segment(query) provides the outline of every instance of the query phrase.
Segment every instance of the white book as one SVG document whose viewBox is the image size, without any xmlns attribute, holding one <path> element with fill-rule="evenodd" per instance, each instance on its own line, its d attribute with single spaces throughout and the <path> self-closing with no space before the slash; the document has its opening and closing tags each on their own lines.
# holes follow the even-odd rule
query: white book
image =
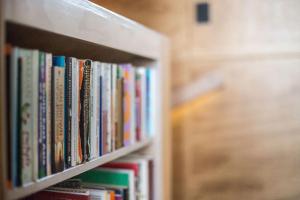
<svg viewBox="0 0 300 200">
<path fill-rule="evenodd" d="M 91 72 L 91 76 L 90 81 L 91 79 L 90 92 L 90 125 L 91 151 L 91 159 L 97 158 L 96 157 L 96 149 L 97 141 L 96 143 L 97 133 L 97 100 L 98 102 L 97 95 L 97 84 L 98 70 L 97 63 L 93 62 L 92 61 Z"/>
<path fill-rule="evenodd" d="M 20 49 L 19 53 L 21 61 L 21 120 L 21 153 L 22 151 L 21 158 L 21 182 L 23 186 L 28 184 L 28 183 L 32 182 L 33 178 L 33 141 L 34 123 L 33 98 L 34 92 L 33 83 L 33 79 L 34 71 L 32 61 L 32 51 L 24 49 Z"/>
<path fill-rule="evenodd" d="M 103 130 L 102 132 L 104 148 L 102 149 L 106 150 L 102 153 L 107 153 L 111 152 L 111 65 L 107 63 L 102 63 L 101 68 L 102 71 L 101 74 L 103 78 L 102 85 L 103 92 L 102 95 L 102 113 L 103 111 L 102 124 Z"/>
<path fill-rule="evenodd" d="M 51 107 L 52 101 L 51 97 L 52 77 L 52 54 L 50 53 L 46 53 L 46 107 L 47 111 L 46 115 L 47 123 L 46 129 L 47 127 L 47 161 L 46 159 L 47 165 L 47 174 L 48 176 L 51 175 L 51 136 L 52 132 L 51 127 L 52 127 L 51 122 Z"/>
<path fill-rule="evenodd" d="M 78 61 L 76 58 L 72 58 L 72 80 L 71 78 L 72 84 L 72 93 L 71 112 L 72 112 L 71 117 L 72 115 L 71 128 L 71 166 L 75 166 L 76 165 L 77 157 L 78 139 L 79 125 L 78 113 L 79 105 L 79 88 L 78 90 L 79 84 L 79 70 Z"/>
<path fill-rule="evenodd" d="M 146 136 L 146 131 L 147 133 L 146 126 L 146 112 L 147 114 L 146 108 L 147 104 L 146 106 L 146 74 L 145 68 L 141 67 L 140 66 L 137 70 L 137 71 L 141 76 L 141 139 L 144 139 Z"/>
<path fill-rule="evenodd" d="M 88 189 L 88 190 L 90 193 L 90 200 L 108 200 L 110 199 L 108 195 L 109 195 L 108 192 L 109 191 L 97 189 Z"/>
</svg>

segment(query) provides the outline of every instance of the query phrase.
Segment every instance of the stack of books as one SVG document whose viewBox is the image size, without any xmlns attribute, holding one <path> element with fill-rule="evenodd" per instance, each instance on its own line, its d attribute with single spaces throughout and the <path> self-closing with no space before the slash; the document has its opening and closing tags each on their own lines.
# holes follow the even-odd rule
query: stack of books
<svg viewBox="0 0 300 200">
<path fill-rule="evenodd" d="M 27 198 L 30 200 L 41 200 L 39 199 L 48 200 L 63 199 L 67 200 L 71 199 L 90 200 L 94 200 L 98 199 L 105 200 L 148 200 L 153 199 L 153 182 L 151 177 L 153 176 L 153 162 L 151 158 L 146 156 L 141 157 L 134 155 L 113 162 L 86 172 L 72 179 L 60 183 L 43 191 L 37 193 Z"/>
<path fill-rule="evenodd" d="M 38 50 L 26 49 L 7 45 L 6 52 L 7 78 L 7 104 L 8 132 L 7 136 L 8 150 L 8 187 L 14 187 L 23 186 L 39 179 L 75 166 L 114 151 L 125 146 L 131 145 L 138 141 L 151 137 L 151 109 L 153 100 L 151 94 L 154 89 L 151 85 L 152 75 L 152 69 L 144 67 L 134 67 L 130 64 L 115 64 L 63 56 L 54 56 L 50 53 L 43 52 Z"/>
</svg>

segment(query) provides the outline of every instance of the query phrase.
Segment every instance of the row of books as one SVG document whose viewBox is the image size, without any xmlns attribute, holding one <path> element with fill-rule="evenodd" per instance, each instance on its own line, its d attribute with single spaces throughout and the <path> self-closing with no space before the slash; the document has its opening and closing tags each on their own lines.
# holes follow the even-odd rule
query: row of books
<svg viewBox="0 0 300 200">
<path fill-rule="evenodd" d="M 62 56 L 54 56 L 50 53 L 43 52 L 38 50 L 26 49 L 7 45 L 6 55 L 7 71 L 7 104 L 8 132 L 7 137 L 8 145 L 8 183 L 9 187 L 23 186 L 46 176 L 56 173 L 98 157 L 151 136 L 151 112 L 152 100 L 151 93 L 154 87 L 151 87 L 152 73 L 150 68 L 140 67 L 134 67 L 130 64 L 114 64 Z"/>
<path fill-rule="evenodd" d="M 104 165 L 86 172 L 72 179 L 62 182 L 43 191 L 37 193 L 27 198 L 29 200 L 54 200 L 58 199 L 71 200 L 134 200 L 148 200 L 153 199 L 153 162 L 151 158 L 143 156 L 144 157 L 133 155 Z"/>
</svg>

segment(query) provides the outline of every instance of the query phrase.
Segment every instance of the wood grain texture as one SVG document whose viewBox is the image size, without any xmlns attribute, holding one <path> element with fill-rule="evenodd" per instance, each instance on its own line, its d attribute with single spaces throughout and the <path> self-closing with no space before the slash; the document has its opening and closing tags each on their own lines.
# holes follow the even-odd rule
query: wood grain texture
<svg viewBox="0 0 300 200">
<path fill-rule="evenodd" d="M 174 185 L 174 199 L 217 200 L 246 199 L 255 199 L 276 200 L 282 199 L 297 200 L 300 196 L 299 190 L 300 186 L 300 91 L 300 59 L 278 60 L 273 60 L 238 62 L 229 62 L 221 64 L 220 70 L 224 75 L 225 79 L 224 90 L 216 92 L 203 99 L 199 99 L 174 111 L 173 116 L 173 123 L 174 145 L 179 148 L 174 148 L 173 158 L 174 162 L 174 175 L 177 179 Z"/>
</svg>

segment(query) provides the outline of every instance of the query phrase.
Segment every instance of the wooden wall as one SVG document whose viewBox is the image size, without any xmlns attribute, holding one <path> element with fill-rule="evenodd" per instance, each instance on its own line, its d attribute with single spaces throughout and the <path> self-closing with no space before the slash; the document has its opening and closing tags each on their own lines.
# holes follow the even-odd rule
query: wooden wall
<svg viewBox="0 0 300 200">
<path fill-rule="evenodd" d="M 223 75 L 224 79 L 223 89 L 213 92 L 206 96 L 192 101 L 173 110 L 173 198 L 180 200 L 200 199 L 217 200 L 247 199 L 278 200 L 295 200 L 300 199 L 300 57 L 300 0 L 206 0 L 210 5 L 210 22 L 206 24 L 197 24 L 195 18 L 195 4 L 200 0 L 119 0 L 115 1 L 107 0 L 93 0 L 101 5 L 144 24 L 165 34 L 171 39 L 172 45 L 171 53 L 172 61 L 172 87 L 173 91 L 188 83 L 209 71 L 214 71 Z"/>
</svg>

